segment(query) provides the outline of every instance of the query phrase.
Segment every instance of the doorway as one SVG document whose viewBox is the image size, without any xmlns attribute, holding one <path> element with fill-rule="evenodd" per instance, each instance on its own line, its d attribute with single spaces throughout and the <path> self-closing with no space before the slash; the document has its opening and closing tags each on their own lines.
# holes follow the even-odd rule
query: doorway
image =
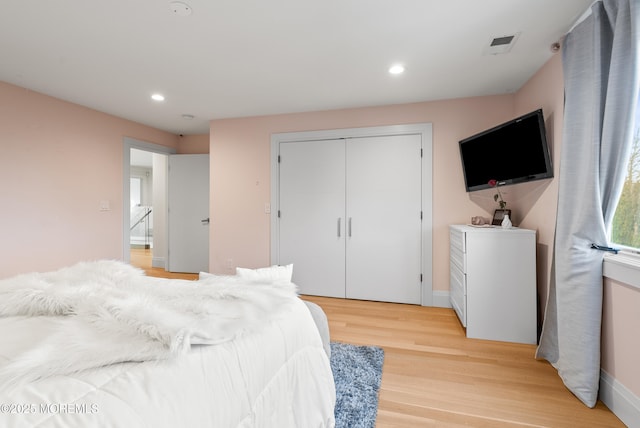
<svg viewBox="0 0 640 428">
<path fill-rule="evenodd" d="M 130 247 L 133 249 L 144 249 L 151 250 L 153 247 L 153 221 L 154 215 L 153 202 L 154 190 L 153 153 L 131 148 L 130 179 Z"/>
<path fill-rule="evenodd" d="M 130 259 L 132 265 L 147 270 L 151 269 L 154 265 L 154 252 L 156 257 L 156 265 L 162 265 L 162 244 L 158 248 L 158 252 L 154 250 L 154 241 L 162 242 L 164 238 L 164 218 L 163 209 L 166 205 L 164 194 L 166 186 L 165 182 L 166 155 L 132 148 L 130 152 L 130 216 L 129 221 L 130 241 Z"/>
<path fill-rule="evenodd" d="M 174 149 L 125 137 L 123 144 L 123 260 L 147 271 L 151 269 L 165 269 L 167 261 L 167 171 L 168 155 L 176 153 Z"/>
<path fill-rule="evenodd" d="M 193 279 L 193 272 L 208 271 L 208 249 L 209 241 L 208 224 L 209 192 L 208 155 L 176 155 L 174 149 L 125 137 L 123 144 L 123 245 L 122 260 L 143 268 L 149 274 L 156 276 L 166 276 Z M 196 183 L 185 183 L 176 177 L 178 160 L 182 163 L 191 160 L 198 164 L 187 163 L 186 176 L 190 179 L 196 179 Z M 174 195 L 191 195 L 192 200 L 169 202 L 169 184 L 170 180 L 179 185 Z M 183 224 L 178 214 L 182 206 L 188 207 L 196 215 L 195 220 L 189 218 Z M 181 266 L 179 262 L 185 254 L 188 261 L 199 260 L 203 262 L 195 268 Z M 187 233 L 187 226 L 196 223 L 201 239 L 196 239 Z M 169 238 L 170 224 L 177 223 L 179 228 L 173 227 L 173 239 Z M 169 180 L 169 168 L 170 158 L 172 161 L 173 178 Z M 170 219 L 168 206 L 173 203 L 175 208 Z M 204 193 L 193 193 L 196 188 L 202 188 Z M 141 228 L 142 232 L 132 231 L 136 227 Z M 138 213 L 132 216 L 134 209 Z"/>
</svg>

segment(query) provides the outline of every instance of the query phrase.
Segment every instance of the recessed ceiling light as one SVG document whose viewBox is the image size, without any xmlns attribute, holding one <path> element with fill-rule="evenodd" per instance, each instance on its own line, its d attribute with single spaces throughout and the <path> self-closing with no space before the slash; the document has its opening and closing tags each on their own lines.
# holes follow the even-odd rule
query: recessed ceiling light
<svg viewBox="0 0 640 428">
<path fill-rule="evenodd" d="M 151 95 L 151 98 L 156 101 L 164 101 L 165 99 L 165 98 L 162 94 L 156 93 Z"/>
<path fill-rule="evenodd" d="M 394 65 L 388 69 L 389 73 L 392 74 L 396 75 L 401 74 L 405 71 L 405 67 L 403 65 L 397 64 L 398 65 Z"/>
</svg>

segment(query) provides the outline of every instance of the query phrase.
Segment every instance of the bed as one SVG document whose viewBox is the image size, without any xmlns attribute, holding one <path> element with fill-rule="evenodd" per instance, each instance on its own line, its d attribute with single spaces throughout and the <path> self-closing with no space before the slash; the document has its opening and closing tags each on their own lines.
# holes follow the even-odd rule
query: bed
<svg viewBox="0 0 640 428">
<path fill-rule="evenodd" d="M 47 274 L 29 274 L 0 281 L 0 427 L 18 427 L 334 427 L 335 388 L 328 357 L 316 323 L 308 305 L 297 297 L 292 284 L 278 284 L 268 281 L 215 277 L 193 282 L 145 277 L 140 271 L 118 262 L 101 261 L 81 264 Z M 158 296 L 147 296 L 149 288 L 160 291 Z"/>
</svg>

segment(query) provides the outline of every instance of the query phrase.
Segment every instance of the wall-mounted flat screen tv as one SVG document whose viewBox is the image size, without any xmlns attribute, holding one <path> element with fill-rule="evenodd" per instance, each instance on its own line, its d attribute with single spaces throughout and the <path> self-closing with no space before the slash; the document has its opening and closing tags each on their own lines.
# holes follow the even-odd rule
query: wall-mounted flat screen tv
<svg viewBox="0 0 640 428">
<path fill-rule="evenodd" d="M 502 186 L 553 177 L 553 169 L 548 146 L 542 108 L 467 138 L 459 141 L 459 145 L 463 172 L 467 192 L 490 188 L 489 180 L 495 180 Z"/>
</svg>

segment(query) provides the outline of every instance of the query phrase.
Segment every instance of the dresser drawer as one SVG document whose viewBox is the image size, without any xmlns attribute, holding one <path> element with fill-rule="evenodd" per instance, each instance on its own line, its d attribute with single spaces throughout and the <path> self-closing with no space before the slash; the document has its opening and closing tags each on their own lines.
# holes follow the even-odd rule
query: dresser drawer
<svg viewBox="0 0 640 428">
<path fill-rule="evenodd" d="M 466 273 L 466 255 L 456 248 L 452 246 L 450 250 L 450 265 L 455 266 L 464 273 Z"/>
<path fill-rule="evenodd" d="M 456 265 L 464 274 L 466 271 L 466 259 L 465 255 L 466 251 L 465 237 L 465 233 L 459 230 L 452 228 L 450 231 L 450 263 Z"/>
<path fill-rule="evenodd" d="M 450 266 L 450 299 L 452 306 L 456 312 L 463 326 L 466 327 L 467 323 L 466 316 L 466 276 L 453 262 Z"/>
<path fill-rule="evenodd" d="M 450 230 L 450 244 L 452 249 L 456 248 L 462 253 L 466 253 L 466 236 L 465 232 L 459 229 L 451 227 Z"/>
</svg>

